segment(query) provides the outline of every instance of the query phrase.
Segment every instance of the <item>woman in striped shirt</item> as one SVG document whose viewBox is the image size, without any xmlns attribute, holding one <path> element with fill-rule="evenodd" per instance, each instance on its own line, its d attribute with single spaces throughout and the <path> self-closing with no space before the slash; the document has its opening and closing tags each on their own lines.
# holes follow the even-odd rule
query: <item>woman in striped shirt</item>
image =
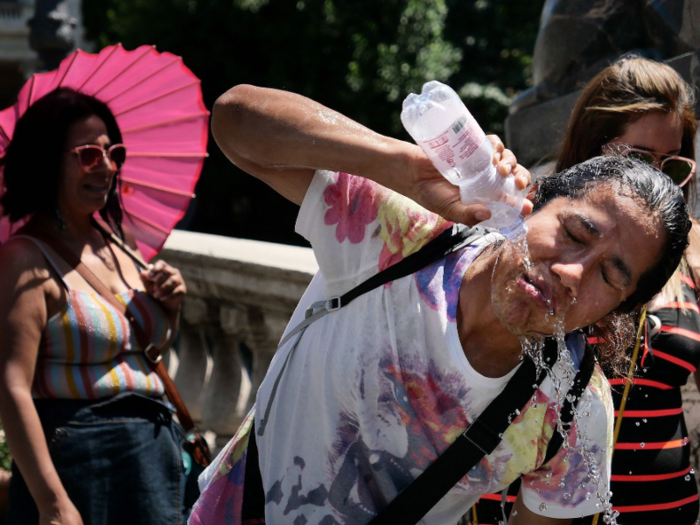
<svg viewBox="0 0 700 525">
<path fill-rule="evenodd" d="M 613 508 L 621 514 L 616 520 L 619 525 L 669 524 L 693 525 L 698 518 L 698 489 L 690 462 L 689 437 L 683 415 L 681 389 L 692 372 L 695 382 L 700 384 L 700 321 L 696 283 L 700 283 L 700 225 L 694 221 L 689 246 L 684 261 L 663 290 L 648 306 L 647 334 L 637 362 L 637 370 L 624 412 L 620 433 L 613 454 L 611 487 Z M 682 188 L 692 210 L 696 198 L 694 142 L 697 129 L 692 88 L 670 67 L 647 59 L 630 56 L 612 64 L 592 79 L 584 90 L 573 112 L 556 168 L 557 173 L 602 152 L 634 156 L 652 164 L 666 173 Z M 476 508 L 477 522 L 484 525 L 501 521 L 500 495 L 491 495 L 480 501 Z M 617 417 L 625 382 L 620 374 L 622 370 L 608 371 Z"/>
<path fill-rule="evenodd" d="M 164 389 L 161 380 L 145 359 L 128 318 L 91 287 L 70 264 L 39 238 L 57 238 L 123 303 L 152 344 L 166 349 L 173 338 L 185 287 L 180 272 L 160 261 L 149 271 L 140 273 L 130 258 L 96 226 L 95 212 L 135 250 L 136 246 L 121 228 L 122 215 L 117 192 L 119 169 L 127 157 L 119 129 L 109 107 L 93 98 L 62 87 L 35 102 L 17 122 L 13 139 L 3 157 L 6 190 L 0 202 L 12 221 L 29 220 L 0 250 L 0 414 L 14 459 L 7 524 L 117 524 L 134 523 L 173 524 L 182 522 L 180 428 L 173 420 L 171 408 L 160 400 Z"/>
</svg>

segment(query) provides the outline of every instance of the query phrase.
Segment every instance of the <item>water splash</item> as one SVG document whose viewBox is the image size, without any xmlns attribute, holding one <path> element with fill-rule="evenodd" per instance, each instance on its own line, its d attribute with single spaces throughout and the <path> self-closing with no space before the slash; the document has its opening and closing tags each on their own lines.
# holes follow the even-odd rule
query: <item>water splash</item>
<svg viewBox="0 0 700 525">
<path fill-rule="evenodd" d="M 562 448 L 565 452 L 564 462 L 570 461 L 574 450 L 574 446 L 570 445 L 568 433 L 561 419 L 561 412 L 566 399 L 571 403 L 574 423 L 591 416 L 591 405 L 592 397 L 585 392 L 578 400 L 571 392 L 576 376 L 576 368 L 566 342 L 566 334 L 564 328 L 564 321 L 569 309 L 577 303 L 577 297 L 572 297 L 569 305 L 561 305 L 555 313 L 552 303 L 548 301 L 549 311 L 545 311 L 545 319 L 553 328 L 553 336 L 556 342 L 558 357 L 555 367 L 544 355 L 545 338 L 541 336 L 520 336 L 521 350 L 520 358 L 528 357 L 533 361 L 538 375 L 545 371 L 553 386 L 553 399 L 556 412 L 555 429 L 563 438 Z M 606 481 L 601 474 L 596 455 L 591 449 L 592 441 L 580 423 L 570 426 L 575 428 L 575 450 L 582 460 L 588 474 L 587 478 L 580 485 L 580 489 L 589 488 L 585 499 L 590 500 L 594 494 L 598 502 L 597 507 L 602 509 L 602 521 L 607 525 L 616 525 L 619 512 L 612 509 L 611 496 Z M 527 272 L 534 270 L 525 236 L 518 240 L 505 243 L 512 247 L 515 254 L 521 261 Z M 494 292 L 494 276 L 503 250 L 499 250 L 493 270 L 491 282 L 492 297 Z M 563 476 L 558 484 L 561 489 L 566 487 L 566 481 Z M 573 490 L 564 494 L 564 499 L 571 499 Z M 546 509 L 546 505 L 542 504 L 540 510 Z M 546 477 L 551 478 L 551 473 Z"/>
</svg>

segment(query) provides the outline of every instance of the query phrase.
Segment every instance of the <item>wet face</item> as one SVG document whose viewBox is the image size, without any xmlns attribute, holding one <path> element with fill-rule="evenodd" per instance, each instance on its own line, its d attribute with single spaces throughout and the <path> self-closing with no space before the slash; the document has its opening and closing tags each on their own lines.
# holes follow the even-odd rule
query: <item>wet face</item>
<svg viewBox="0 0 700 525">
<path fill-rule="evenodd" d="M 492 301 L 495 315 L 515 335 L 553 334 L 562 329 L 567 332 L 590 325 L 603 318 L 634 292 L 640 276 L 654 265 L 660 256 L 664 241 L 664 233 L 659 222 L 645 212 L 634 197 L 622 195 L 610 184 L 600 184 L 584 198 L 570 199 L 562 197 L 553 200 L 528 219 L 529 231 L 527 237 L 533 269 L 527 271 L 511 245 L 505 242 L 494 273 Z"/>
<path fill-rule="evenodd" d="M 79 146 L 88 145 L 97 145 L 106 151 L 111 145 L 106 126 L 98 116 L 92 116 L 84 120 L 73 124 L 68 131 L 65 150 L 61 169 L 58 199 L 59 208 L 63 216 L 68 216 L 76 214 L 85 214 L 90 215 L 104 207 L 107 201 L 109 191 L 115 175 L 112 165 L 105 159 L 88 173 L 80 165 L 78 155 L 69 151 Z"/>
</svg>

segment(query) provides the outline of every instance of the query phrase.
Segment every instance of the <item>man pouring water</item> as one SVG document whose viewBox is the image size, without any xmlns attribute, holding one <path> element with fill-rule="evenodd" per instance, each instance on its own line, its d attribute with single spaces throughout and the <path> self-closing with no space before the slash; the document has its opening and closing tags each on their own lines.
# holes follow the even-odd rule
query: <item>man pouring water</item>
<svg viewBox="0 0 700 525">
<path fill-rule="evenodd" d="M 204 490 L 190 523 L 244 523 L 263 518 L 267 524 L 406 523 L 393 506 L 456 443 L 468 441 L 469 452 L 479 454 L 477 462 L 411 523 L 454 524 L 482 494 L 500 490 L 521 476 L 523 483 L 510 523 L 518 525 L 568 523 L 571 518 L 602 511 L 606 500 L 613 415 L 608 383 L 596 365 L 573 406 L 577 416 L 565 426 L 563 405 L 586 358 L 586 338 L 590 325 L 603 333 L 616 316 L 632 312 L 659 291 L 680 260 L 691 224 L 681 192 L 655 169 L 631 159 L 601 156 L 541 182 L 523 203 L 530 263 L 525 264 L 522 250 L 493 230 L 467 232 L 464 244 L 401 277 L 389 273 L 417 253 L 419 258 L 454 230 L 452 222 L 473 226 L 491 216 L 483 204 L 463 204 L 458 188 L 439 173 L 419 146 L 378 134 L 309 99 L 288 92 L 243 85 L 232 88 L 216 102 L 212 126 L 217 143 L 232 162 L 301 207 L 295 229 L 311 243 L 320 268 L 301 301 L 257 395 L 256 408 L 202 480 Z M 513 406 L 501 432 L 481 420 L 528 366 L 541 372 L 520 406 Z M 498 173 L 524 190 L 530 176 L 496 138 L 492 138 Z M 556 363 L 545 353 L 544 336 L 557 336 Z M 358 291 L 357 285 L 390 274 L 390 281 Z M 406 509 L 428 497 L 429 488 L 406 501 Z M 549 442 L 558 433 L 564 443 L 548 456 Z"/>
</svg>

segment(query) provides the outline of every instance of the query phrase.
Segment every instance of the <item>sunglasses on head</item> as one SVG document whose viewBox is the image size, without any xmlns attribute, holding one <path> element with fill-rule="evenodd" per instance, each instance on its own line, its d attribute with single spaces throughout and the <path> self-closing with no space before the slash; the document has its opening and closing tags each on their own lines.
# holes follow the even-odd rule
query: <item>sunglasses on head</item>
<svg viewBox="0 0 700 525">
<path fill-rule="evenodd" d="M 623 156 L 635 158 L 651 165 L 656 165 L 660 170 L 671 178 L 674 183 L 681 187 L 688 183 L 695 173 L 696 167 L 696 162 L 691 159 L 683 157 L 644 150 L 631 147 L 625 147 L 621 152 Z"/>
<path fill-rule="evenodd" d="M 74 147 L 68 151 L 77 155 L 79 163 L 82 169 L 87 172 L 96 171 L 102 168 L 103 159 L 107 159 L 113 171 L 116 171 L 122 167 L 126 159 L 126 147 L 122 144 L 115 144 L 105 151 L 101 146 L 91 144 Z"/>
</svg>

